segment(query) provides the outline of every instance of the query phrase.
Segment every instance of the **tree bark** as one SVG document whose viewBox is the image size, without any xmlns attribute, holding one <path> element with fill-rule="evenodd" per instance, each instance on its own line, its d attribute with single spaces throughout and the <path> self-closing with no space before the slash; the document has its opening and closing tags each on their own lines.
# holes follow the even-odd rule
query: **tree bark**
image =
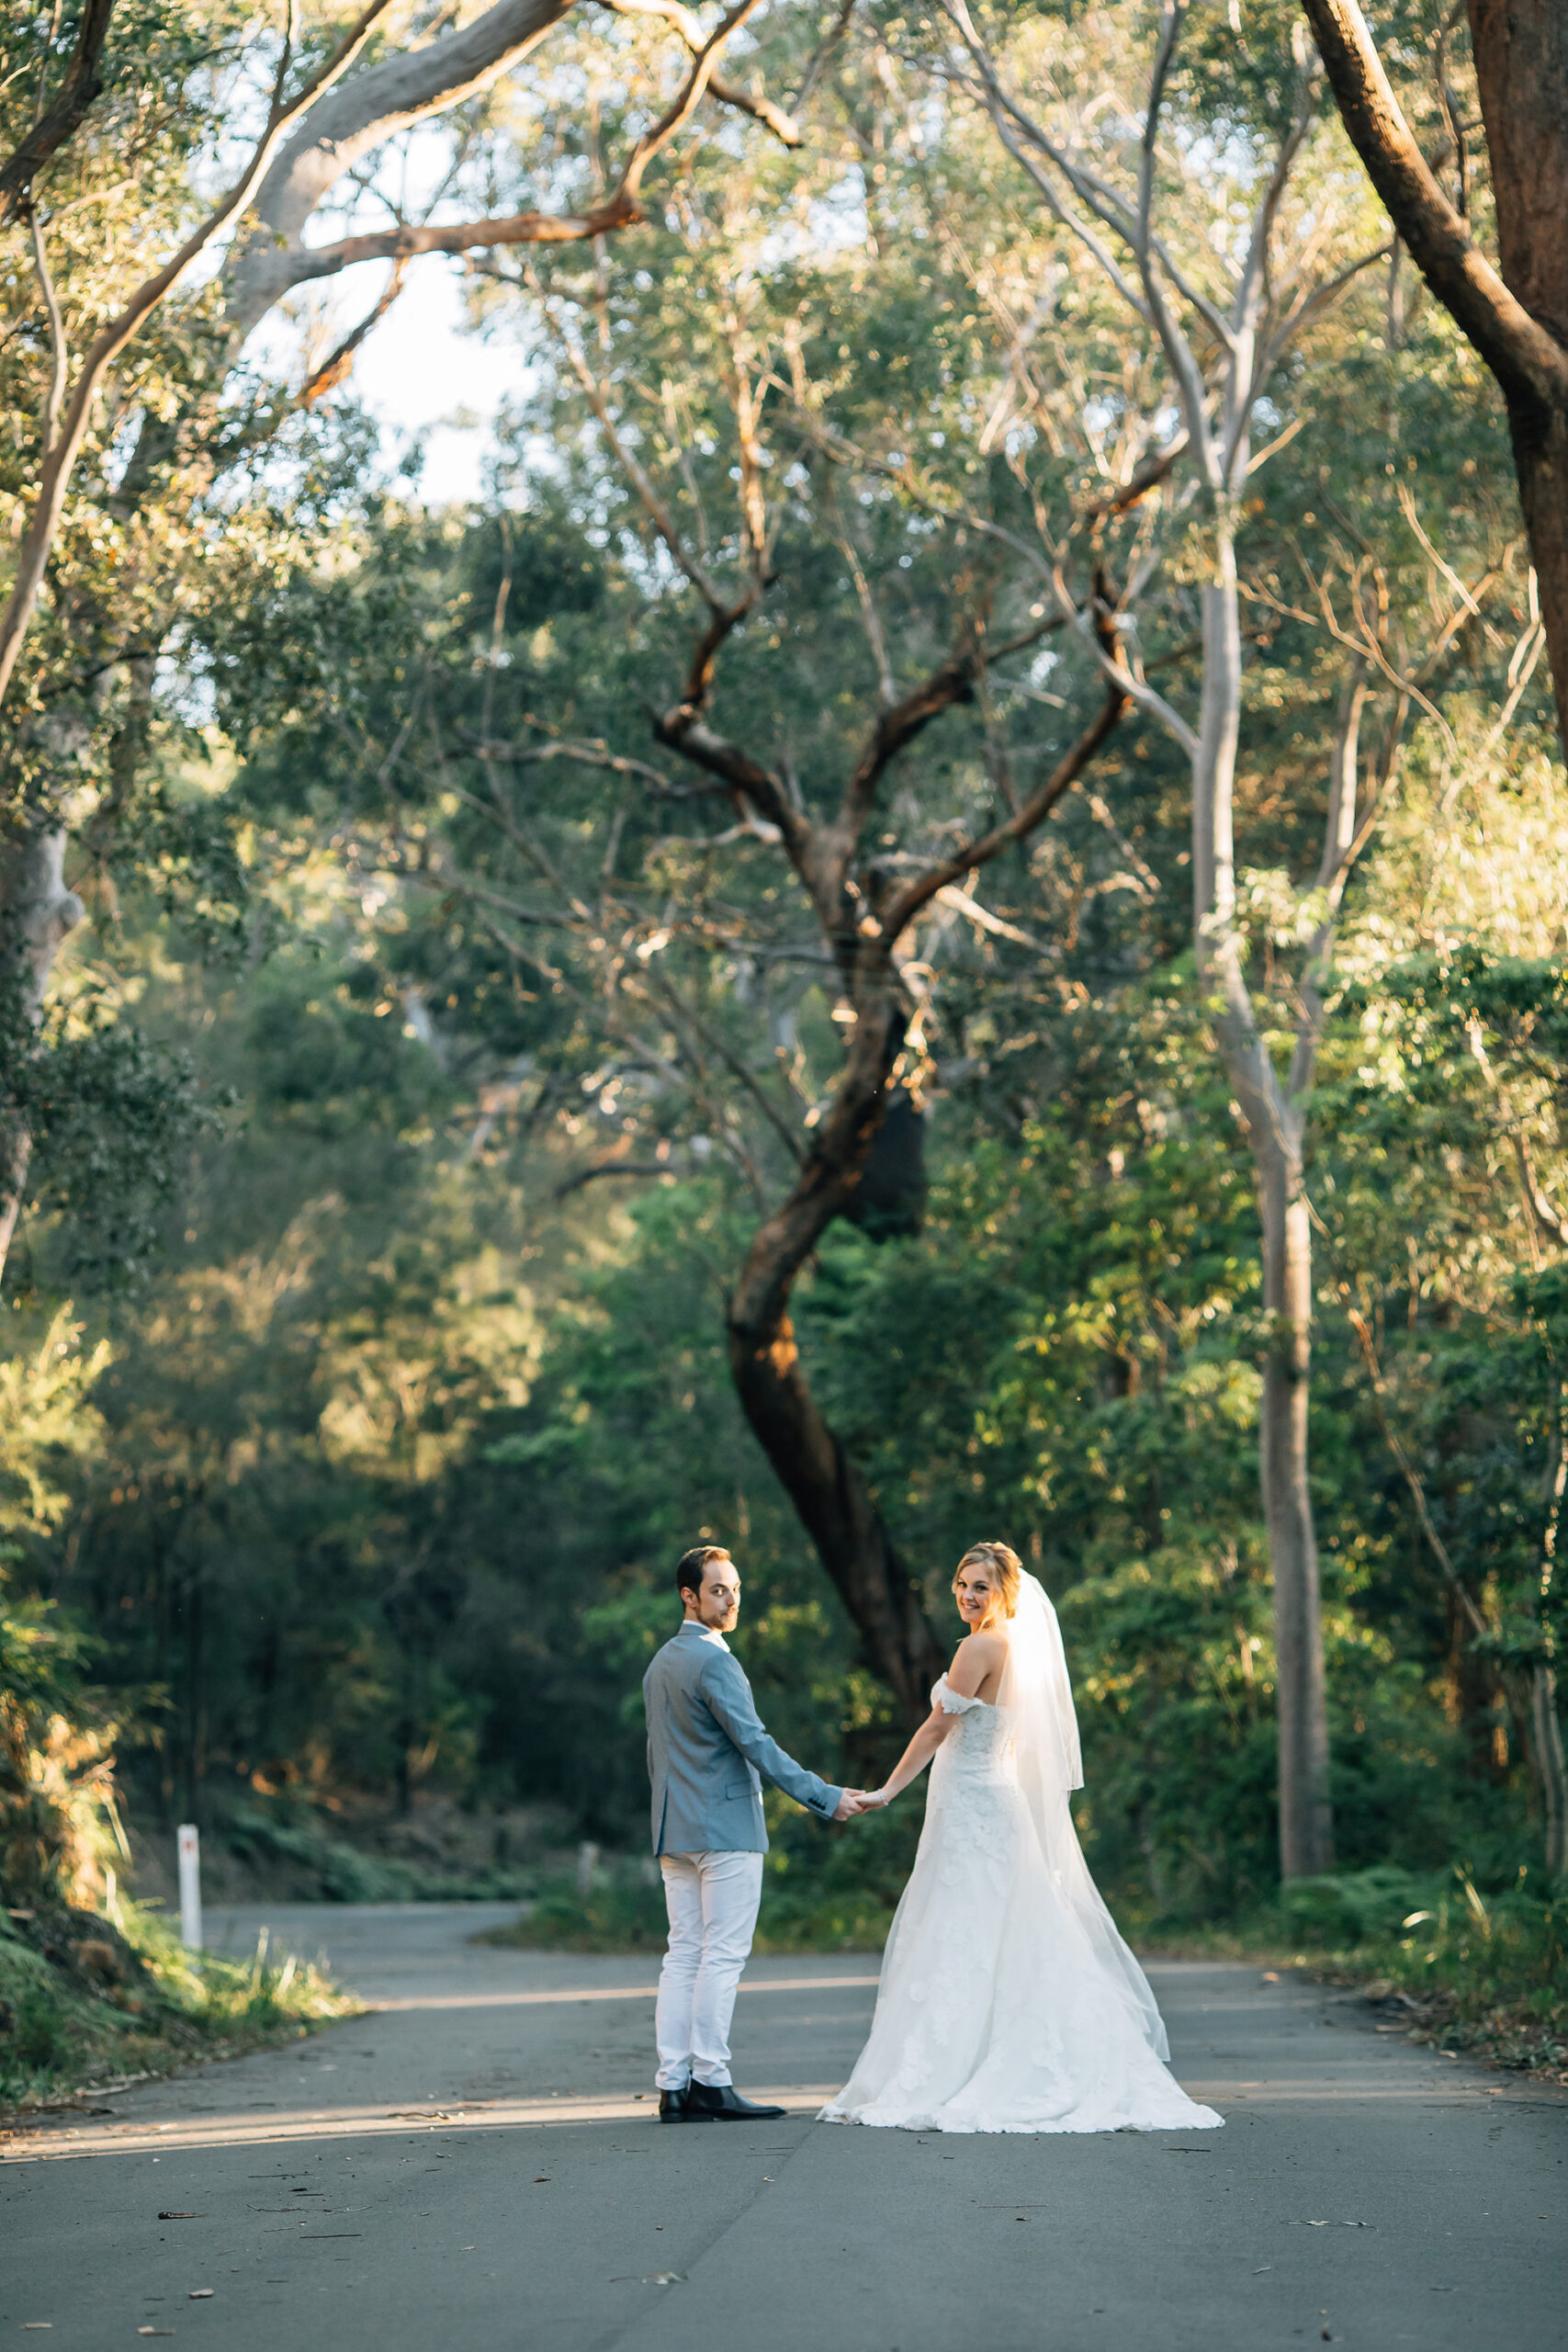
<svg viewBox="0 0 1568 2352">
<path fill-rule="evenodd" d="M 1263 1287 L 1269 1338 L 1264 1368 L 1260 1430 L 1260 1477 L 1272 1572 L 1279 1718 L 1280 1844 L 1281 1872 L 1286 1881 L 1331 1869 L 1334 1856 L 1318 1555 L 1308 1475 L 1309 1393 L 1313 1296 L 1311 1231 L 1299 1157 L 1269 1140 L 1258 1158 L 1263 1231 Z"/>
<path fill-rule="evenodd" d="M 1247 1135 L 1258 1190 L 1264 1300 L 1268 1327 L 1260 1423 L 1260 1488 L 1270 1562 L 1276 1635 L 1280 1869 L 1284 1879 L 1316 1874 L 1333 1862 L 1325 1678 L 1322 1646 L 1318 1559 L 1307 1471 L 1312 1284 L 1310 1228 L 1302 1181 L 1303 1122 L 1299 1105 L 1286 1095 L 1254 1014 L 1235 920 L 1234 788 L 1242 680 L 1238 585 L 1230 511 L 1223 505 L 1217 518 L 1214 570 L 1202 593 L 1204 673 L 1199 738 L 1193 766 L 1194 934 L 1200 976 L 1212 997 L 1217 1038 Z"/>
<path fill-rule="evenodd" d="M 102 91 L 101 57 L 116 0 L 88 0 L 82 16 L 71 67 L 60 90 L 29 133 L 0 168 L 0 229 L 7 226 L 29 206 L 33 181 L 62 146 L 68 144 Z"/>
<path fill-rule="evenodd" d="M 794 1283 L 825 1229 L 853 1198 L 886 1106 L 889 1078 L 904 1039 L 907 1020 L 893 986 L 884 975 L 864 989 L 846 1069 L 833 1104 L 816 1131 L 799 1176 L 783 1204 L 760 1227 L 748 1252 L 728 1310 L 728 1345 L 732 1379 L 743 1410 L 830 1577 L 875 1667 L 912 1724 L 928 1712 L 930 1686 L 945 1666 L 945 1655 L 924 1614 L 918 1584 L 903 1563 L 863 1477 L 820 1410 L 805 1377 L 787 1306 Z"/>
<path fill-rule="evenodd" d="M 1550 1664 L 1538 1663 L 1533 1670 L 1530 1693 L 1530 1725 L 1545 1817 L 1546 1860 L 1549 1873 L 1558 1877 L 1568 1875 L 1568 1770 L 1565 1766 L 1561 1726 L 1555 1706 L 1555 1675 Z"/>
<path fill-rule="evenodd" d="M 0 843 L 0 998 L 4 1011 L 4 1028 L 12 1054 L 23 1056 L 39 1023 L 48 985 L 62 943 L 85 914 L 82 901 L 64 886 L 63 865 L 68 835 L 63 824 L 16 832 Z M 0 1277 L 3 1272 L 24 1198 L 33 1146 L 24 1102 L 17 1099 L 15 1072 L 0 1070 Z"/>
<path fill-rule="evenodd" d="M 1393 221 L 1427 281 L 1492 370 L 1505 396 L 1565 754 L 1568 751 L 1568 12 L 1559 0 L 1469 0 L 1473 55 L 1492 167 L 1501 269 L 1494 269 L 1426 163 L 1391 87 L 1358 0 L 1303 0 L 1345 126 Z"/>
<path fill-rule="evenodd" d="M 476 96 L 523 59 L 569 11 L 575 0 L 500 0 L 478 18 L 423 45 L 382 57 L 319 102 L 268 170 L 252 208 L 260 227 L 229 266 L 231 318 L 246 334 L 299 278 L 304 230 L 322 199 L 354 164 L 389 137 Z"/>
<path fill-rule="evenodd" d="M 868 1657 L 913 1725 L 928 1713 L 929 1689 L 946 1663 L 943 1648 L 925 1616 L 919 1593 L 861 1476 L 818 1408 L 805 1377 L 788 1311 L 793 1284 L 826 1227 L 854 1203 L 886 1107 L 892 1074 L 907 1032 L 908 1009 L 892 967 L 893 950 L 911 920 L 946 881 L 1035 831 L 1092 760 L 1128 707 L 1117 687 L 1036 792 L 999 827 L 881 899 L 870 922 L 863 910 L 874 894 L 846 889 L 851 857 L 872 804 L 876 778 L 908 741 L 942 710 L 968 696 L 966 668 L 949 663 L 877 722 L 870 748 L 852 776 L 839 821 L 825 842 L 808 828 L 791 851 L 796 869 L 818 908 L 856 1015 L 844 1073 L 790 1193 L 753 1238 L 730 1304 L 728 1330 L 732 1379 L 743 1409 L 863 1640 Z M 663 722 L 664 739 L 728 776 L 736 775 L 736 749 L 696 727 L 692 710 Z M 776 780 L 752 763 L 744 772 L 742 789 L 787 818 L 791 808 Z M 1106 618 L 1101 634 L 1114 649 L 1114 627 Z"/>
<path fill-rule="evenodd" d="M 1490 160 L 1502 275 L 1513 293 L 1562 354 L 1568 377 L 1568 12 L 1559 0 L 1470 0 L 1472 47 Z M 1568 751 L 1568 388 L 1566 381 L 1554 400 L 1542 401 L 1527 390 L 1507 393 L 1509 424 L 1521 502 L 1534 566 L 1566 754 Z"/>
</svg>

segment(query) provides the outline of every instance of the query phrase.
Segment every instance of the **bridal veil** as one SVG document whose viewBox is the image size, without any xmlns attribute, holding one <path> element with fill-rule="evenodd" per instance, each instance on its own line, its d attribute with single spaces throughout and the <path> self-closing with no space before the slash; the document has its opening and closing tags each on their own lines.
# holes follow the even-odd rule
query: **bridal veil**
<svg viewBox="0 0 1568 2352">
<path fill-rule="evenodd" d="M 1078 1920 L 1107 1975 L 1125 1997 L 1145 2041 L 1161 2060 L 1168 2059 L 1168 2042 L 1156 2003 L 1142 1970 L 1116 1928 L 1084 1860 L 1069 1810 L 1069 1792 L 1084 1785 L 1079 1735 L 1062 1639 L 1055 1609 L 1038 1579 L 1023 1571 L 1013 1616 L 1008 1626 L 1009 1650 L 997 1703 L 1011 1716 L 1018 1781 L 1032 1823 L 1042 1861 L 1061 1900 Z"/>
</svg>

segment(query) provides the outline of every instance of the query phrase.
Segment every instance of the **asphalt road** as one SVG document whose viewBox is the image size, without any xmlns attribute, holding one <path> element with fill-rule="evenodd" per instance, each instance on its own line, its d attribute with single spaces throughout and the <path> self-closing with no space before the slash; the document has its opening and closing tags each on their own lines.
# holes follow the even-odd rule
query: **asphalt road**
<svg viewBox="0 0 1568 2352">
<path fill-rule="evenodd" d="M 812 2107 L 845 2078 L 871 2014 L 875 1963 L 854 1956 L 753 1962 L 738 2008 L 737 2081 L 789 2103 L 784 2123 L 660 2129 L 649 2094 L 653 1976 L 648 1961 L 490 1951 L 467 1940 L 507 1906 L 275 1908 L 274 1938 L 329 1958 L 377 2010 L 299 2045 L 131 2090 L 0 2142 L 0 2339 L 47 2328 L 54 2352 L 130 2346 L 150 2332 L 224 2352 L 1260 2352 L 1332 2342 L 1375 2352 L 1530 2352 L 1568 2344 L 1568 2098 L 1377 2031 L 1364 2003 L 1237 1965 L 1154 1967 L 1181 2081 L 1229 2118 L 1218 2134 L 947 2138 L 814 2124 Z M 262 1913 L 213 1915 L 210 1939 L 250 1947 Z"/>
</svg>

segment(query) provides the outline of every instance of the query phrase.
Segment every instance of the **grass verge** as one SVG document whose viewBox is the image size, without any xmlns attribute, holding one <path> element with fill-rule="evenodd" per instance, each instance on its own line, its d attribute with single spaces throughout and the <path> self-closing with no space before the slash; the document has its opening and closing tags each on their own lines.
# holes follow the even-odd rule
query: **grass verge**
<svg viewBox="0 0 1568 2352">
<path fill-rule="evenodd" d="M 249 1963 L 186 1950 L 164 1921 L 144 1907 L 126 1903 L 114 1921 L 88 1912 L 63 1909 L 0 1917 L 0 2120 L 73 2099 L 89 2090 L 177 2071 L 183 2065 L 299 2038 L 321 2024 L 358 2013 L 360 2005 L 336 1989 L 314 1968 L 289 1958 L 271 1965 L 262 1946 Z"/>
<path fill-rule="evenodd" d="M 1358 1986 L 1417 2039 L 1568 2084 L 1568 1888 L 1531 1889 L 1524 1869 L 1511 1884 L 1482 1891 L 1464 1867 L 1425 1877 L 1382 1866 L 1296 1883 L 1283 1898 L 1286 1920 L 1303 1938 L 1296 1962 L 1333 1983 Z"/>
</svg>

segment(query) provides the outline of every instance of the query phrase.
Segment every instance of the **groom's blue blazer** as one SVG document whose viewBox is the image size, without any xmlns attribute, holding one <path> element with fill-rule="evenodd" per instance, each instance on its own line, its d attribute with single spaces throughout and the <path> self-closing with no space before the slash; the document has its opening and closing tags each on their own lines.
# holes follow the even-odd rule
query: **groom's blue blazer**
<svg viewBox="0 0 1568 2352">
<path fill-rule="evenodd" d="M 688 1620 L 656 1654 L 644 1678 L 649 1766 L 652 1788 L 652 1842 L 655 1854 L 715 1850 L 766 1852 L 769 1845 L 760 1791 L 763 1778 L 824 1820 L 832 1818 L 844 1792 L 797 1765 L 768 1735 L 758 1715 L 747 1677 L 720 1634 Z"/>
</svg>

